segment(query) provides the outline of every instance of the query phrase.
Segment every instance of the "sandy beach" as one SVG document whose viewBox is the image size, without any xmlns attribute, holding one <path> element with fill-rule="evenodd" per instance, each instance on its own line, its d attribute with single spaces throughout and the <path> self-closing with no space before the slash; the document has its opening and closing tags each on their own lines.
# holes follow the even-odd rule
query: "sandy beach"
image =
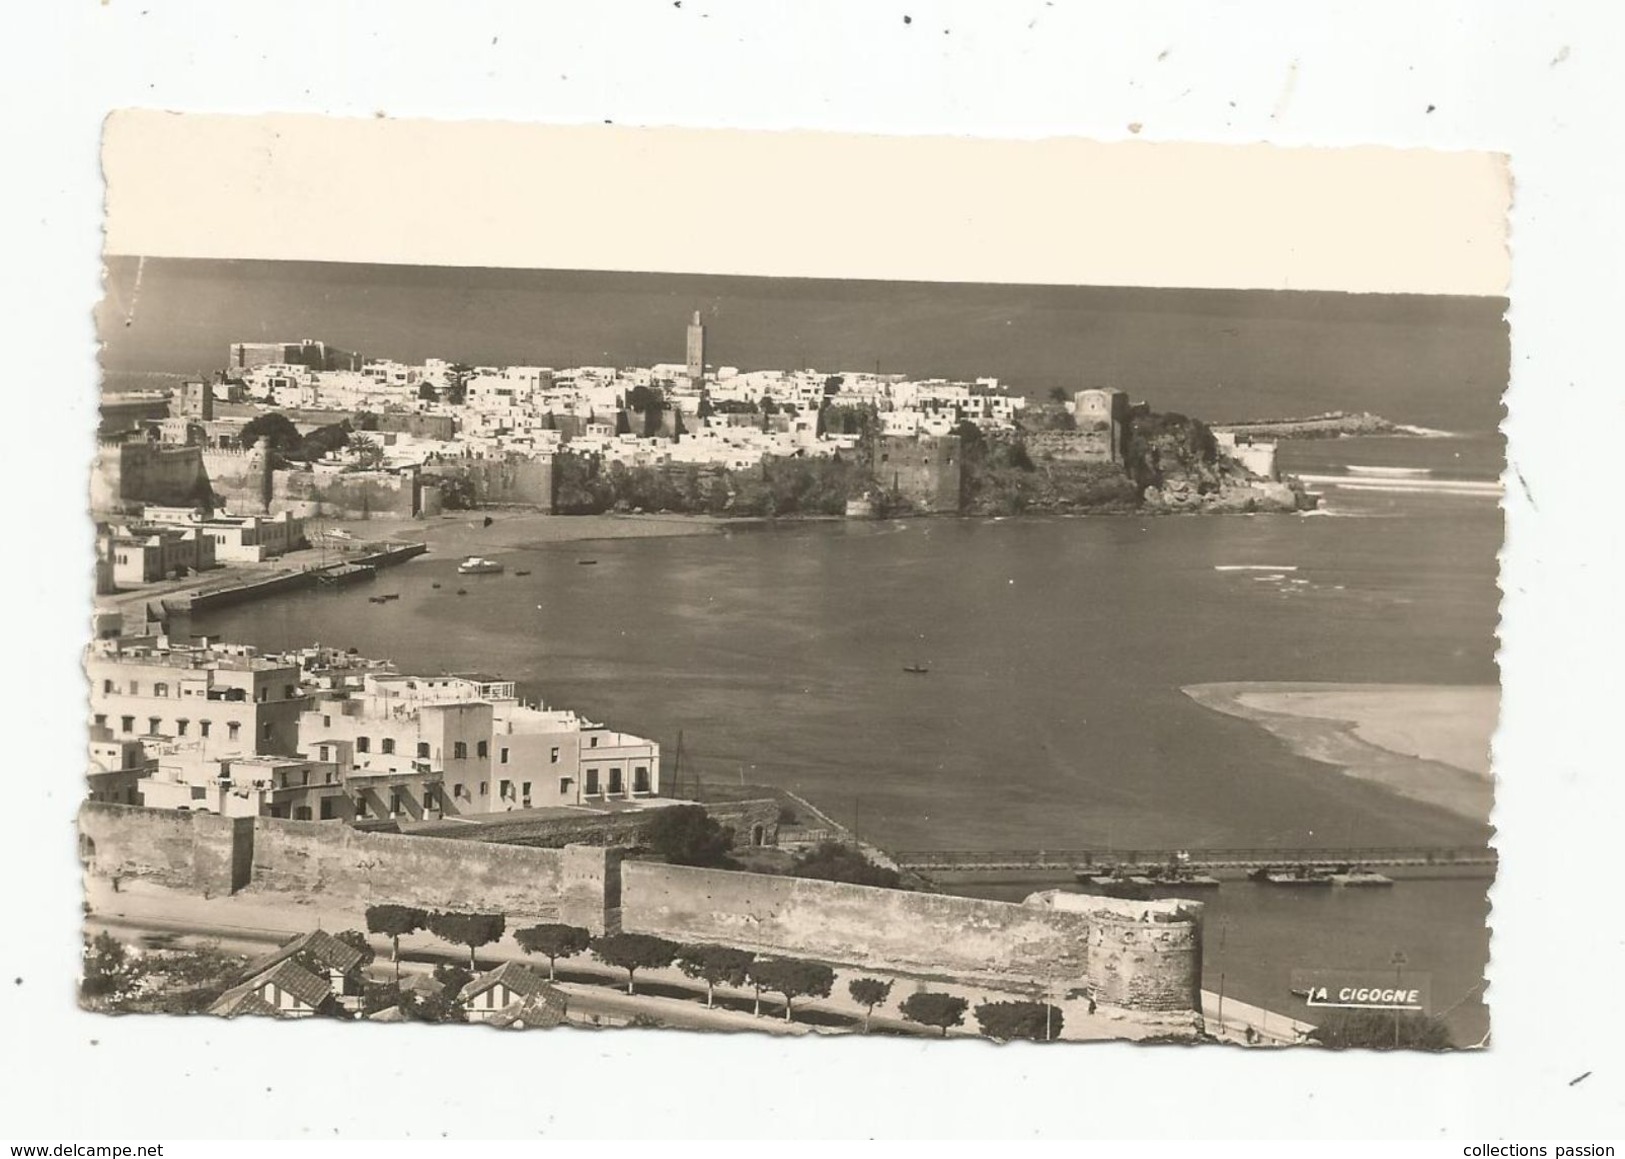
<svg viewBox="0 0 1625 1159">
<path fill-rule="evenodd" d="M 1435 805 L 1478 821 L 1488 822 L 1493 802 L 1490 744 L 1499 712 L 1499 690 L 1492 686 L 1455 686 L 1245 682 L 1192 685 L 1182 690 L 1205 707 L 1259 724 L 1304 757 L 1341 768 L 1348 775 L 1376 783 L 1402 796 Z"/>
</svg>

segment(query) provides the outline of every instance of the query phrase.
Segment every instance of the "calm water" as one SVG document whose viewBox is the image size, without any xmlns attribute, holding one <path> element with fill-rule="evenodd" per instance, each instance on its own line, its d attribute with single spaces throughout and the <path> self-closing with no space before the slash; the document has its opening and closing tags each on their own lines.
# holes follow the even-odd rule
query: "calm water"
<svg viewBox="0 0 1625 1159">
<path fill-rule="evenodd" d="M 1493 684 L 1500 512 L 1491 499 L 1330 494 L 1328 514 L 1305 517 L 948 519 L 785 526 L 702 537 L 555 545 L 507 556 L 508 575 L 456 578 L 453 559 L 424 559 L 383 574 L 373 591 L 399 591 L 400 601 L 370 605 L 366 591 L 295 595 L 198 617 L 192 629 L 273 648 L 319 642 L 392 658 L 409 670 L 487 670 L 520 680 L 527 694 L 659 739 L 670 753 L 683 729 L 686 770 L 789 786 L 893 849 L 1262 844 L 1467 844 L 1486 840 L 1487 827 L 1396 796 L 1294 755 L 1260 727 L 1199 708 L 1180 688 L 1197 682 L 1251 680 Z M 1384 964 L 1400 948 L 1443 996 L 1469 990 L 1486 961 L 1483 882 L 1405 883 L 1388 892 L 1273 891 L 1227 883 L 1214 901 L 1208 985 L 1283 1010 L 1294 965 Z M 1311 470 L 1342 462 L 1423 464 L 1473 478 L 1497 473 L 1499 444 L 1484 440 L 1361 440 L 1293 445 L 1291 466 Z M 1304 583 L 1288 587 L 1216 565 L 1293 564 Z M 1452 1017 L 1462 1035 L 1482 1033 L 1483 1008 L 1469 1001 Z"/>
</svg>

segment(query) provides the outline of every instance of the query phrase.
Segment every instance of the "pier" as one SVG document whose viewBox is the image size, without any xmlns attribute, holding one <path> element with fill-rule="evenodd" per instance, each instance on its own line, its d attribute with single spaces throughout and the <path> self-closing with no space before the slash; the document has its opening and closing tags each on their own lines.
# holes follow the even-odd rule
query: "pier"
<svg viewBox="0 0 1625 1159">
<path fill-rule="evenodd" d="M 916 871 L 1067 872 L 1114 869 L 1128 874 L 1177 864 L 1193 870 L 1245 872 L 1261 868 L 1283 866 L 1330 868 L 1347 866 L 1441 868 L 1481 871 L 1491 877 L 1498 862 L 1495 850 L 1485 847 L 1384 847 L 1294 848 L 1255 847 L 1251 848 L 1157 848 L 1014 851 L 903 851 L 892 854 L 900 868 Z"/>
</svg>

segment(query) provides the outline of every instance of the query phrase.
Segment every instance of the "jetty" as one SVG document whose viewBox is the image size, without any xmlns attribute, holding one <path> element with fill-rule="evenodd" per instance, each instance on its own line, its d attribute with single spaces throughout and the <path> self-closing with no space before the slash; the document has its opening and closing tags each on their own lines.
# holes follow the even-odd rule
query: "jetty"
<svg viewBox="0 0 1625 1159">
<path fill-rule="evenodd" d="M 156 597 L 165 613 L 190 613 L 238 604 L 289 591 L 343 587 L 375 578 L 379 569 L 407 561 L 425 553 L 429 548 L 424 542 L 386 544 L 336 563 L 311 565 L 300 569 L 282 569 L 262 575 L 252 575 L 194 589 Z"/>
<path fill-rule="evenodd" d="M 1318 869 L 1396 867 L 1449 869 L 1462 875 L 1493 876 L 1498 861 L 1495 849 L 1484 847 L 1381 847 L 1303 848 L 1257 847 L 1239 848 L 1026 850 L 1022 851 L 900 851 L 891 855 L 899 867 L 913 871 L 1078 873 L 1092 870 L 1133 875 L 1177 865 L 1182 869 L 1217 874 L 1244 875 L 1256 870 L 1300 867 Z"/>
</svg>

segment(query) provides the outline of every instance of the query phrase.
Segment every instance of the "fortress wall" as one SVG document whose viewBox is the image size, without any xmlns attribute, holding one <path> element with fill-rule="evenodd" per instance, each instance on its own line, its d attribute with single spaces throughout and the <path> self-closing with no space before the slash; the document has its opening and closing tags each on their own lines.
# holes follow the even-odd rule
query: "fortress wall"
<svg viewBox="0 0 1625 1159">
<path fill-rule="evenodd" d="M 190 506 L 209 501 L 210 487 L 200 447 L 178 447 L 136 442 L 132 443 L 103 443 L 99 445 L 91 479 L 91 510 L 104 512 L 150 504 L 164 506 Z"/>
<path fill-rule="evenodd" d="M 954 435 L 938 436 L 883 436 L 875 440 L 873 472 L 880 485 L 896 493 L 922 511 L 934 513 L 956 513 L 960 507 L 962 469 L 960 439 Z"/>
<path fill-rule="evenodd" d="M 766 953 L 811 957 L 837 963 L 986 982 L 1083 985 L 1088 979 L 1090 917 L 1009 903 L 785 877 L 630 862 L 623 866 L 622 926 L 626 931 L 651 933 L 677 940 L 717 942 Z"/>
<path fill-rule="evenodd" d="M 229 818 L 211 814 L 175 812 L 97 802 L 85 802 L 79 813 L 80 855 L 88 873 L 105 878 L 147 880 L 166 887 L 202 893 L 206 896 L 229 894 L 246 882 L 246 868 L 237 851 L 251 836 L 253 818 Z"/>
<path fill-rule="evenodd" d="M 386 901 L 435 908 L 505 913 L 513 921 L 566 921 L 601 933 L 605 928 L 607 850 L 557 850 L 357 831 L 342 823 L 307 822 L 255 817 L 252 887 L 256 892 L 286 892 L 352 901 L 361 906 Z"/>
<path fill-rule="evenodd" d="M 1151 1014 L 1193 1015 L 1198 1011 L 1202 929 L 1194 910 L 1109 901 L 1075 910 L 736 872 L 623 861 L 620 849 L 577 845 L 557 849 L 357 831 L 340 822 L 302 822 L 261 817 L 240 819 L 88 802 L 80 812 L 81 855 L 92 874 L 144 878 L 174 889 L 211 894 L 235 892 L 312 896 L 361 908 L 379 902 L 505 914 L 511 927 L 535 921 L 563 921 L 598 933 L 621 929 L 688 942 L 713 942 L 761 952 L 1008 988 L 1014 984 L 1057 989 L 1088 986 L 1105 1005 Z"/>
<path fill-rule="evenodd" d="M 552 457 L 533 459 L 478 459 L 446 464 L 437 464 L 424 469 L 424 479 L 462 478 L 470 481 L 474 491 L 474 500 L 477 505 L 525 505 L 551 512 L 553 505 L 553 466 Z"/>
<path fill-rule="evenodd" d="M 373 516 L 412 517 L 419 512 L 417 475 L 385 472 L 351 472 L 339 474 L 321 474 L 305 470 L 277 470 L 272 475 L 270 510 L 274 513 L 285 511 L 302 517 L 319 516 L 346 519 L 359 519 Z"/>
</svg>

